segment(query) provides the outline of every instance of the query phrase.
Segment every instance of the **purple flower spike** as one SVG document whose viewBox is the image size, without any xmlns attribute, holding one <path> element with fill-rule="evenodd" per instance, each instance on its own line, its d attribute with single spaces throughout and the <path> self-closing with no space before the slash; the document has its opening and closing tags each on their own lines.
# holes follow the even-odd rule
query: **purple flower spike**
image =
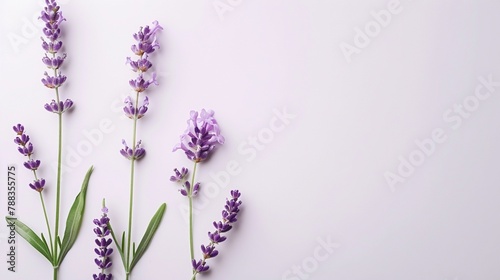
<svg viewBox="0 0 500 280">
<path fill-rule="evenodd" d="M 220 129 L 216 120 L 214 117 L 214 111 L 210 110 L 206 111 L 204 108 L 200 114 L 195 111 L 190 111 L 190 117 L 187 122 L 188 126 L 185 132 L 180 137 L 180 143 L 174 147 L 173 152 L 180 149 L 183 150 L 188 158 L 196 162 L 200 162 L 207 159 L 210 153 L 214 148 L 216 144 L 223 144 L 225 140 L 223 136 L 220 133 Z"/>
<path fill-rule="evenodd" d="M 41 160 L 32 159 L 31 156 L 34 150 L 33 145 L 30 141 L 29 135 L 25 134 L 24 125 L 18 124 L 12 127 L 17 136 L 13 141 L 19 146 L 18 151 L 23 155 L 28 157 L 28 159 L 23 165 L 28 169 L 34 171 L 35 181 L 29 185 L 32 189 L 39 192 L 43 191 L 45 184 L 45 179 L 38 179 L 36 173 L 41 163 Z"/>
<path fill-rule="evenodd" d="M 203 245 L 201 246 L 201 250 L 204 258 L 198 261 L 192 259 L 192 264 L 194 272 L 194 275 L 208 270 L 210 268 L 206 265 L 206 261 L 211 258 L 215 257 L 220 253 L 215 249 L 215 245 L 219 243 L 224 242 L 227 238 L 220 234 L 227 232 L 233 228 L 231 224 L 237 221 L 236 217 L 239 211 L 239 206 L 243 203 L 239 199 L 241 193 L 237 190 L 231 190 L 231 199 L 227 199 L 225 207 L 223 211 L 223 221 L 213 222 L 213 224 L 216 230 L 214 233 L 208 232 L 210 242 L 207 246 Z M 228 217 L 233 217 L 229 219 Z"/>
<path fill-rule="evenodd" d="M 59 12 L 60 8 L 57 4 L 55 0 L 46 0 L 46 6 L 42 12 L 39 18 L 45 23 L 45 27 L 43 28 L 43 32 L 46 37 L 47 41 L 42 38 L 42 46 L 45 51 L 52 54 L 56 53 L 61 49 L 62 45 L 62 41 L 58 41 L 61 32 L 59 26 L 65 19 L 60 11 Z"/>
<path fill-rule="evenodd" d="M 146 152 L 141 146 L 142 145 L 142 141 L 138 141 L 137 145 L 136 143 L 135 151 L 127 146 L 125 140 L 122 140 L 122 144 L 124 145 L 124 148 L 120 150 L 120 153 L 125 157 L 128 159 L 133 159 L 138 160 L 144 157 Z"/>
<path fill-rule="evenodd" d="M 60 69 L 66 58 L 66 54 L 59 54 L 63 47 L 63 43 L 60 39 L 61 33 L 60 24 L 66 20 L 63 16 L 59 6 L 55 0 L 45 0 L 46 5 L 40 15 L 39 19 L 45 23 L 43 30 L 45 37 L 42 37 L 42 47 L 46 53 L 42 60 L 43 64 L 50 70 L 51 76 L 46 71 L 41 81 L 45 87 L 56 90 L 64 84 L 67 78 L 66 76 L 62 75 Z M 73 103 L 70 99 L 63 102 L 55 102 L 54 100 L 49 104 L 45 104 L 44 108 L 50 112 L 61 114 L 72 107 Z"/>
<path fill-rule="evenodd" d="M 107 215 L 108 210 L 104 205 L 102 209 L 102 216 L 98 219 L 94 219 L 93 222 L 97 227 L 93 229 L 97 237 L 95 240 L 95 242 L 98 247 L 93 250 L 99 256 L 94 261 L 100 270 L 101 268 L 101 273 L 97 274 L 93 274 L 93 279 L 106 280 L 112 280 L 112 274 L 105 274 L 104 270 L 109 268 L 113 265 L 110 257 L 113 252 L 113 249 L 108 247 L 112 244 L 112 239 L 108 237 L 111 232 L 108 226 L 109 222 L 109 219 Z"/>
<path fill-rule="evenodd" d="M 126 62 L 131 67 L 134 72 L 138 73 L 137 78 L 129 80 L 129 84 L 136 93 L 136 99 L 134 100 L 129 95 L 124 101 L 125 104 L 123 110 L 126 116 L 135 122 L 146 114 L 149 108 L 149 98 L 145 96 L 141 105 L 139 107 L 139 93 L 145 92 L 152 84 L 158 85 L 156 73 L 153 72 L 150 76 L 147 73 L 153 64 L 149 60 L 149 56 L 159 45 L 156 38 L 157 32 L 163 29 L 156 20 L 153 24 L 152 29 L 148 26 L 144 27 L 140 27 L 139 32 L 135 33 L 133 36 L 137 43 L 132 46 L 132 50 L 138 57 L 135 61 L 131 57 L 127 57 Z M 141 146 L 141 141 L 137 142 L 136 146 L 132 149 L 123 141 L 124 148 L 120 150 L 121 154 L 128 159 L 135 160 L 141 159 L 145 154 L 145 150 Z M 134 130 L 134 138 L 135 140 L 136 130 Z"/>
<path fill-rule="evenodd" d="M 188 173 L 188 169 L 184 167 L 182 167 L 180 172 L 176 167 L 174 170 L 174 175 L 170 177 L 170 181 L 175 182 L 181 182 L 186 177 Z"/>
<path fill-rule="evenodd" d="M 45 184 L 45 180 L 44 179 L 40 179 L 36 180 L 28 185 L 34 190 L 38 192 L 42 192 L 44 188 Z"/>
</svg>

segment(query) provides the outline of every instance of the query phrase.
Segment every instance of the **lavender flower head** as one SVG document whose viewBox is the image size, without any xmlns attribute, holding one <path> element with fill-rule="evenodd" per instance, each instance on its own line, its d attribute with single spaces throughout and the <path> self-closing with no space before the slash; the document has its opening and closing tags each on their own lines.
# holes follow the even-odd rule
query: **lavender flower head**
<svg viewBox="0 0 500 280">
<path fill-rule="evenodd" d="M 131 49 L 135 54 L 141 57 L 145 54 L 149 54 L 154 52 L 156 48 L 160 47 L 157 41 L 156 34 L 159 30 L 160 31 L 164 29 L 159 25 L 158 21 L 154 21 L 152 28 L 146 25 L 143 29 L 141 26 L 139 32 L 132 35 L 137 42 L 137 44 L 132 46 Z"/>
<path fill-rule="evenodd" d="M 55 0 L 45 0 L 46 6 L 41 13 L 40 19 L 46 24 L 43 29 L 44 39 L 42 36 L 42 47 L 46 53 L 42 60 L 42 61 L 53 74 L 44 73 L 45 77 L 41 80 L 44 86 L 51 89 L 57 89 L 65 83 L 67 77 L 61 74 L 60 69 L 66 58 L 66 54 L 59 55 L 60 50 L 62 49 L 63 43 L 60 39 L 61 32 L 60 25 L 62 22 L 66 20 L 63 16 L 59 6 Z M 59 114 L 63 113 L 72 107 L 73 103 L 69 98 L 64 101 L 53 102 L 44 106 L 47 111 Z"/>
<path fill-rule="evenodd" d="M 231 199 L 227 199 L 226 204 L 222 213 L 222 221 L 215 222 L 214 220 L 213 224 L 215 228 L 215 232 L 208 232 L 208 236 L 211 242 L 207 245 L 201 245 L 201 249 L 203 258 L 199 260 L 192 260 L 192 264 L 194 275 L 207 271 L 209 267 L 206 263 L 207 260 L 211 258 L 215 257 L 220 253 L 215 249 L 215 245 L 224 242 L 227 238 L 221 234 L 226 233 L 232 229 L 232 224 L 237 221 L 237 216 L 240 210 L 239 208 L 242 203 L 239 199 L 242 194 L 237 190 L 231 190 Z"/>
<path fill-rule="evenodd" d="M 30 188 L 38 192 L 42 192 L 44 188 L 45 184 L 45 179 L 36 177 L 36 172 L 42 162 L 39 160 L 32 159 L 31 156 L 34 150 L 33 145 L 30 141 L 29 135 L 25 134 L 25 130 L 24 125 L 18 124 L 14 126 L 13 125 L 13 129 L 16 134 L 14 141 L 18 146 L 18 151 L 24 156 L 28 157 L 28 160 L 22 164 L 27 168 L 27 169 L 34 172 L 35 176 L 35 180 L 29 184 Z"/>
<path fill-rule="evenodd" d="M 200 162 L 207 159 L 210 153 L 214 148 L 216 144 L 223 144 L 225 140 L 223 136 L 221 135 L 219 125 L 214 117 L 214 111 L 202 109 L 201 113 L 194 111 L 190 111 L 190 117 L 187 122 L 188 126 L 185 132 L 180 137 L 180 142 L 173 149 L 173 151 L 179 150 L 183 150 L 189 159 L 196 162 Z"/>
<path fill-rule="evenodd" d="M 143 117 L 148 110 L 149 104 L 149 99 L 146 95 L 144 98 L 141 106 L 139 106 L 139 94 L 144 92 L 153 84 L 158 85 L 156 73 L 153 72 L 150 79 L 147 78 L 147 73 L 153 65 L 148 56 L 161 46 L 157 41 L 157 33 L 163 29 L 159 24 L 158 21 L 154 21 L 152 27 L 147 26 L 141 27 L 137 33 L 133 34 L 133 38 L 136 40 L 136 44 L 132 45 L 131 49 L 137 57 L 134 61 L 131 57 L 127 57 L 126 62 L 137 75 L 137 78 L 129 80 L 129 84 L 136 93 L 135 99 L 129 96 L 125 98 L 123 110 L 126 116 L 135 122 Z M 124 148 L 120 150 L 121 154 L 128 159 L 133 160 L 142 158 L 145 154 L 145 149 L 141 147 L 141 141 L 134 143 L 135 147 L 129 148 L 124 140 L 123 142 Z"/>
<path fill-rule="evenodd" d="M 42 12 L 39 18 L 45 23 L 45 27 L 43 28 L 43 32 L 47 40 L 43 39 L 42 47 L 47 53 L 54 54 L 58 53 L 61 49 L 63 44 L 61 40 L 58 40 L 60 36 L 61 32 L 59 26 L 65 19 L 62 14 L 59 10 L 60 8 L 55 0 L 45 0 L 46 6 Z M 63 59 L 65 58 L 61 57 Z"/>
<path fill-rule="evenodd" d="M 144 78 L 144 74 L 154 65 L 149 60 L 149 54 L 153 53 L 156 49 L 160 47 L 159 43 L 157 41 L 157 32 L 158 32 L 164 29 L 159 25 L 158 21 L 154 21 L 152 29 L 148 26 L 144 27 L 140 27 L 139 32 L 134 34 L 133 37 L 137 42 L 131 48 L 135 55 L 138 57 L 136 61 L 127 56 L 126 63 L 130 65 L 133 71 L 138 73 L 137 78 L 129 81 L 129 85 L 138 93 L 144 92 L 152 84 L 158 85 L 158 82 L 156 78 L 156 73 L 152 72 L 151 79 Z"/>
<path fill-rule="evenodd" d="M 107 215 L 108 211 L 103 201 L 102 216 L 98 219 L 94 219 L 94 224 L 98 227 L 94 228 L 94 232 L 97 237 L 95 240 L 95 242 L 98 247 L 94 249 L 95 253 L 99 256 L 94 260 L 98 268 L 102 270 L 98 275 L 93 273 L 93 280 L 112 280 L 112 274 L 105 274 L 105 269 L 111 268 L 112 264 L 110 257 L 114 250 L 108 246 L 112 243 L 112 239 L 108 237 L 110 234 L 110 230 L 108 227 L 109 219 Z"/>
</svg>

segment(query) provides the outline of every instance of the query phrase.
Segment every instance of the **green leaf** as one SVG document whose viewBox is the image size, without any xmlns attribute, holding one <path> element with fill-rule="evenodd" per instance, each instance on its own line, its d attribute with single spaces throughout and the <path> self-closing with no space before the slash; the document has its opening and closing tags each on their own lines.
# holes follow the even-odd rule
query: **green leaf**
<svg viewBox="0 0 500 280">
<path fill-rule="evenodd" d="M 126 265 L 125 258 L 124 259 L 123 245 L 124 245 L 123 241 L 125 237 L 124 235 L 125 233 L 124 231 L 122 237 L 122 243 L 121 241 L 122 246 L 119 245 L 120 243 L 118 239 L 116 237 L 113 229 L 110 222 L 108 222 L 108 227 L 111 233 L 112 237 L 113 240 L 120 254 L 124 267 L 125 269 Z"/>
<path fill-rule="evenodd" d="M 9 225 L 14 224 L 15 226 L 15 231 L 22 237 L 38 251 L 52 263 L 52 257 L 50 251 L 48 247 L 40 237 L 26 225 L 19 220 L 15 218 L 6 217 L 6 221 L 7 221 Z"/>
<path fill-rule="evenodd" d="M 123 231 L 122 236 L 121 246 L 125 252 L 125 231 Z"/>
<path fill-rule="evenodd" d="M 152 218 L 144 235 L 142 239 L 137 248 L 136 253 L 132 260 L 129 271 L 131 272 L 135 265 L 136 265 L 147 249 L 161 221 L 166 209 L 166 205 L 164 202 L 159 208 Z"/>
<path fill-rule="evenodd" d="M 40 235 L 42 240 L 47 248 L 49 248 L 48 244 L 42 232 Z M 49 251 L 51 251 L 50 249 Z"/>
<path fill-rule="evenodd" d="M 69 212 L 66 222 L 66 226 L 63 238 L 61 245 L 61 250 L 57 262 L 58 267 L 62 262 L 64 258 L 74 244 L 76 240 L 82 223 L 85 206 L 86 194 L 90 178 L 93 171 L 93 166 L 91 166 L 87 172 L 85 177 L 83 181 L 81 189 L 79 193 L 76 197 L 74 202 Z"/>
</svg>

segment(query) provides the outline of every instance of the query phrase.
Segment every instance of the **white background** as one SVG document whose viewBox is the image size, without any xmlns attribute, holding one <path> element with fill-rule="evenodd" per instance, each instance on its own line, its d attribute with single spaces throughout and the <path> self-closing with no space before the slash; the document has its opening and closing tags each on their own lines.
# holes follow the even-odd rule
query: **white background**
<svg viewBox="0 0 500 280">
<path fill-rule="evenodd" d="M 322 1 L 232 0 L 232 9 L 218 14 L 213 0 L 121 1 L 59 1 L 66 21 L 61 25 L 67 58 L 63 71 L 69 80 L 61 89 L 61 96 L 75 101 L 74 111 L 65 115 L 62 217 L 63 221 L 86 171 L 92 164 L 96 168 L 90 182 L 85 219 L 78 240 L 61 266 L 59 279 L 88 280 L 97 270 L 94 264 L 92 219 L 99 216 L 101 199 L 106 198 L 112 222 L 117 231 L 126 230 L 129 162 L 120 156 L 121 139 L 131 140 L 132 121 L 122 118 L 121 101 L 131 92 L 127 81 L 134 76 L 125 63 L 137 29 L 157 19 L 165 29 L 158 36 L 162 48 L 151 57 L 161 85 L 147 92 L 151 103 L 148 113 L 139 123 L 138 134 L 149 154 L 137 165 L 133 239 L 138 242 L 151 216 L 164 201 L 169 207 L 150 249 L 133 271 L 133 279 L 189 279 L 188 227 L 182 214 L 187 202 L 168 179 L 173 168 L 192 165 L 181 152 L 170 152 L 185 128 L 190 109 L 213 108 L 226 140 L 200 168 L 197 177 L 204 187 L 212 183 L 211 194 L 202 193 L 195 203 L 200 210 L 195 216 L 195 240 L 197 256 L 213 220 L 220 219 L 220 212 L 230 189 L 240 188 L 244 202 L 238 223 L 219 247 L 220 255 L 209 262 L 212 272 L 198 279 L 467 280 L 500 279 L 500 147 L 500 86 L 482 101 L 473 96 L 480 77 L 500 82 L 500 3 L 496 1 L 419 1 L 401 0 L 389 23 L 379 29 L 347 59 L 340 46 L 344 43 L 355 47 L 356 30 L 375 24 L 372 12 L 386 10 L 391 1 Z M 0 24 L 1 97 L 0 120 L 0 183 L 5 186 L 7 164 L 18 165 L 17 217 L 39 232 L 45 231 L 38 195 L 28 187 L 32 175 L 22 167 L 23 157 L 16 151 L 11 126 L 22 121 L 35 144 L 36 157 L 43 161 L 39 174 L 49 182 L 44 193 L 52 222 L 54 214 L 57 117 L 42 108 L 54 95 L 40 83 L 44 70 L 39 27 L 34 25 L 43 1 L 2 1 Z M 51 279 L 51 265 L 18 236 L 16 273 L 8 272 L 4 260 L 0 268 L 1 280 Z M 388 171 L 398 176 L 398 167 L 419 149 L 416 143 L 430 137 L 435 129 L 442 130 L 445 140 L 419 161 L 413 172 L 391 188 L 384 176 Z M 270 122 L 283 110 L 294 116 L 278 130 L 271 130 Z M 229 176 L 229 185 L 217 181 L 230 162 L 238 164 L 237 174 Z M 0 227 L 1 260 L 6 259 L 8 228 Z M 455 105 L 465 101 L 471 109 L 464 118 L 453 112 Z M 117 252 L 112 271 L 116 279 L 125 279 Z M 329 240 L 341 246 L 328 252 L 322 250 L 320 240 Z M 6 187 L 0 193 L 0 215 L 6 215 Z M 96 133 L 101 122 L 109 123 L 109 129 L 99 138 Z M 259 139 L 258 149 L 251 144 L 252 136 Z M 321 252 L 321 262 L 315 259 L 315 252 Z M 293 276 L 292 267 L 303 272 Z M 446 114 L 455 121 L 443 119 Z"/>
</svg>

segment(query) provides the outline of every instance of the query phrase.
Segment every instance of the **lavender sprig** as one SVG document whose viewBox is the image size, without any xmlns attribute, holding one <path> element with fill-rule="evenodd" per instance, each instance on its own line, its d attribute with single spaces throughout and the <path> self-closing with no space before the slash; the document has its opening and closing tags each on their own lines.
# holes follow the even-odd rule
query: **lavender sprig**
<svg viewBox="0 0 500 280">
<path fill-rule="evenodd" d="M 58 116 L 59 135 L 58 140 L 58 164 L 56 184 L 56 205 L 54 239 L 54 246 L 52 252 L 56 257 L 58 254 L 59 225 L 60 205 L 61 177 L 62 147 L 62 115 L 64 111 L 69 110 L 74 103 L 69 99 L 64 102 L 60 102 L 59 88 L 66 81 L 67 77 L 61 74 L 60 69 L 66 57 L 66 54 L 58 55 L 62 48 L 63 43 L 60 39 L 61 32 L 60 25 L 65 19 L 61 13 L 60 8 L 55 0 L 45 0 L 46 6 L 39 17 L 45 24 L 43 31 L 46 38 L 42 38 L 42 47 L 46 53 L 41 61 L 53 72 L 52 76 L 45 72 L 44 75 L 46 77 L 41 80 L 46 87 L 55 91 L 55 100 L 50 104 L 45 104 L 44 107 L 50 112 L 56 113 Z M 54 265 L 54 278 L 57 279 L 58 267 Z M 65 110 L 64 107 L 65 103 L 69 105 Z"/>
<path fill-rule="evenodd" d="M 187 179 L 188 169 L 183 167 L 180 171 L 174 169 L 175 174 L 170 179 L 171 181 L 181 183 L 182 187 L 179 191 L 184 196 L 188 196 L 189 206 L 189 234 L 190 256 L 190 260 L 194 261 L 193 228 L 193 198 L 200 190 L 200 182 L 195 183 L 195 177 L 198 163 L 207 160 L 217 144 L 222 144 L 226 141 L 222 135 L 217 121 L 214 117 L 214 111 L 202 109 L 201 113 L 194 110 L 190 112 L 190 116 L 187 122 L 187 127 L 185 131 L 180 137 L 180 142 L 174 146 L 173 151 L 182 150 L 190 161 L 194 162 L 193 171 L 191 175 L 191 183 Z M 193 267 L 193 279 L 196 279 L 196 269 Z"/>
<path fill-rule="evenodd" d="M 59 89 L 66 81 L 67 77 L 63 75 L 60 70 L 65 60 L 66 54 L 60 54 L 63 45 L 60 26 L 65 19 L 61 13 L 60 8 L 55 0 L 45 0 L 45 6 L 41 12 L 39 19 L 44 22 L 42 42 L 41 46 L 45 52 L 41 60 L 48 69 L 41 80 L 44 86 L 54 91 L 55 97 L 51 102 L 44 105 L 47 111 L 54 113 L 58 116 L 58 140 L 57 173 L 55 193 L 55 212 L 54 231 L 51 231 L 43 196 L 43 192 L 46 182 L 44 178 L 38 178 L 37 173 L 42 161 L 30 158 L 34 149 L 28 135 L 24 133 L 24 127 L 19 124 L 13 127 L 17 135 L 15 142 L 19 146 L 18 151 L 29 158 L 23 165 L 33 173 L 35 179 L 29 186 L 39 193 L 50 242 L 50 247 L 43 234 L 38 235 L 27 225 L 17 219 L 6 217 L 7 222 L 15 226 L 15 230 L 31 245 L 51 263 L 53 270 L 53 279 L 57 280 L 59 269 L 64 259 L 76 240 L 81 225 L 86 197 L 86 192 L 93 167 L 88 170 L 79 193 L 70 209 L 66 222 L 66 228 L 63 236 L 59 235 L 61 196 L 62 150 L 62 114 L 72 108 L 73 103 L 70 99 L 60 100 Z"/>
<path fill-rule="evenodd" d="M 40 193 L 43 191 L 45 184 L 45 179 L 38 177 L 36 172 L 42 162 L 39 160 L 32 159 L 31 155 L 33 154 L 34 150 L 33 144 L 30 141 L 29 135 L 25 134 L 24 129 L 24 125 L 18 124 L 12 127 L 17 136 L 15 137 L 14 141 L 18 146 L 18 151 L 29 159 L 25 162 L 23 164 L 27 169 L 33 171 L 34 177 L 34 182 L 29 184 L 32 189 Z"/>
<path fill-rule="evenodd" d="M 70 99 L 66 99 L 64 102 L 59 100 L 59 93 L 58 89 L 64 84 L 67 79 L 68 78 L 61 73 L 60 68 L 63 64 L 66 58 L 66 54 L 59 55 L 63 45 L 62 39 L 60 41 L 61 30 L 59 26 L 62 22 L 66 20 L 63 16 L 59 6 L 55 0 L 45 0 L 46 6 L 39 17 L 45 24 L 43 31 L 45 39 L 42 36 L 42 48 L 46 51 L 45 55 L 42 59 L 42 62 L 46 65 L 48 69 L 52 71 L 52 75 L 46 72 L 44 74 L 45 77 L 41 80 L 44 86 L 51 89 L 55 89 L 56 95 L 56 99 L 44 106 L 49 112 L 55 113 L 60 115 L 72 107 L 73 103 Z"/>
<path fill-rule="evenodd" d="M 109 209 L 105 206 L 105 202 L 103 198 L 103 203 L 102 214 L 99 219 L 94 219 L 93 222 L 97 227 L 93 229 L 97 237 L 95 240 L 95 242 L 98 247 L 93 250 L 99 257 L 94 259 L 95 263 L 101 271 L 98 275 L 93 273 L 93 280 L 112 280 L 112 274 L 106 274 L 104 271 L 112 266 L 112 262 L 110 257 L 113 252 L 113 249 L 109 247 L 112 242 L 112 239 L 108 237 L 111 233 L 108 227 L 109 219 L 107 215 Z"/>
<path fill-rule="evenodd" d="M 232 224 L 237 221 L 237 216 L 240 210 L 239 208 L 243 202 L 239 200 L 241 193 L 237 190 L 231 190 L 231 199 L 226 199 L 226 204 L 222 213 L 222 221 L 214 221 L 213 224 L 215 228 L 215 232 L 208 232 L 208 236 L 210 241 L 208 245 L 201 245 L 202 258 L 198 260 L 194 259 L 192 261 L 193 272 L 192 279 L 196 279 L 196 275 L 209 270 L 209 267 L 206 263 L 208 259 L 216 257 L 219 253 L 215 248 L 216 245 L 223 242 L 227 239 L 226 237 L 221 234 L 226 233 L 232 229 Z"/>
<path fill-rule="evenodd" d="M 122 235 L 127 241 L 118 242 L 115 234 L 111 231 L 116 244 L 122 244 L 122 246 L 117 245 L 126 274 L 126 279 L 128 280 L 135 265 L 144 253 L 162 218 L 166 207 L 164 202 L 153 217 L 141 243 L 136 248 L 134 243 L 132 243 L 132 229 L 133 207 L 135 168 L 135 162 L 141 159 L 146 155 L 146 151 L 142 145 L 142 141 L 137 139 L 137 128 L 138 120 L 143 118 L 147 112 L 150 104 L 147 96 L 140 98 L 140 94 L 144 94 L 152 84 L 158 85 L 157 77 L 155 73 L 149 73 L 153 65 L 149 59 L 151 54 L 160 47 L 157 38 L 157 33 L 163 29 L 156 20 L 152 26 L 140 27 L 139 31 L 133 35 L 136 42 L 131 48 L 136 57 L 135 58 L 127 57 L 126 62 L 137 75 L 135 79 L 130 79 L 129 84 L 135 93 L 135 96 L 129 96 L 125 98 L 123 110 L 126 116 L 133 121 L 133 130 L 131 146 L 129 147 L 124 139 L 122 141 L 123 147 L 120 151 L 121 155 L 130 161 L 130 181 L 129 202 L 128 225 L 127 234 Z M 140 99 L 142 99 L 142 103 L 140 105 Z"/>
<path fill-rule="evenodd" d="M 32 171 L 34 176 L 34 182 L 29 184 L 30 188 L 38 192 L 40 199 L 48 232 L 50 244 L 50 248 L 48 248 L 50 254 L 53 254 L 54 250 L 54 247 L 52 239 L 52 234 L 46 209 L 45 204 L 44 198 L 42 192 L 45 186 L 45 179 L 37 177 L 37 171 L 41 163 L 41 160 L 36 160 L 31 157 L 34 152 L 34 148 L 32 142 L 31 144 L 29 135 L 25 133 L 25 129 L 22 124 L 18 124 L 12 127 L 17 136 L 15 137 L 14 142 L 19 146 L 18 151 L 29 159 L 23 165 L 28 169 Z"/>
<path fill-rule="evenodd" d="M 55 91 L 55 99 L 49 104 L 44 105 L 45 109 L 58 115 L 59 134 L 58 141 L 58 164 L 56 186 L 56 207 L 54 253 L 57 257 L 58 252 L 59 224 L 60 205 L 61 177 L 62 145 L 62 114 L 73 106 L 73 102 L 68 99 L 63 102 L 60 100 L 59 89 L 66 81 L 67 77 L 61 74 L 60 68 L 63 64 L 67 54 L 59 55 L 59 53 L 62 49 L 63 43 L 60 38 L 61 34 L 60 24 L 66 20 L 63 16 L 59 6 L 55 0 L 45 0 L 46 5 L 39 18 L 46 24 L 42 31 L 46 39 L 42 38 L 42 47 L 46 53 L 42 61 L 53 74 L 44 73 L 45 78 L 41 80 L 46 87 Z M 54 267 L 54 274 L 57 274 L 57 269 Z"/>
</svg>

